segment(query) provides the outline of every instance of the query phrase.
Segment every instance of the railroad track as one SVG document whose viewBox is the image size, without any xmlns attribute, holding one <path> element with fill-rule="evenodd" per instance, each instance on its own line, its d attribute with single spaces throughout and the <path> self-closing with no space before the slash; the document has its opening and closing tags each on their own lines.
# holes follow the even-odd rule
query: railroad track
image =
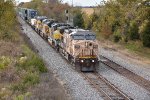
<svg viewBox="0 0 150 100">
<path fill-rule="evenodd" d="M 107 58 L 103 56 L 100 56 L 101 59 L 100 62 L 106 65 L 112 69 L 116 71 L 123 76 L 129 79 L 137 84 L 145 89 L 149 92 L 150 92 L 150 81 L 147 80 L 140 76 L 125 68 L 121 66 Z"/>
<path fill-rule="evenodd" d="M 97 89 L 98 92 L 100 92 L 101 97 L 105 99 L 103 100 L 134 100 L 132 99 L 125 94 L 117 88 L 106 79 L 97 73 L 81 73 L 84 78 L 85 76 L 85 78 L 93 87 Z"/>
</svg>

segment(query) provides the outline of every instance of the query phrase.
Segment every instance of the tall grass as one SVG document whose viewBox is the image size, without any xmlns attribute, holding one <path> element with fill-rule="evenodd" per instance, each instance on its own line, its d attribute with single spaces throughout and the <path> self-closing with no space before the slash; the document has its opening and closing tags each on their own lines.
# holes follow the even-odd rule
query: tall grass
<svg viewBox="0 0 150 100">
<path fill-rule="evenodd" d="M 25 58 L 27 59 L 25 61 L 21 62 L 18 63 L 18 66 L 21 67 L 26 70 L 32 72 L 33 71 L 37 71 L 43 73 L 43 72 L 47 72 L 47 70 L 44 64 L 42 59 L 38 57 L 35 53 L 30 50 L 26 45 L 22 45 L 23 52 L 22 55 L 19 59 L 21 59 L 21 57 L 26 57 Z"/>
<path fill-rule="evenodd" d="M 47 69 L 44 64 L 42 59 L 40 58 L 25 45 L 23 45 L 21 46 L 23 50 L 22 55 L 20 55 L 20 57 L 18 59 L 16 66 L 18 74 L 22 74 L 21 77 L 21 78 L 20 82 L 16 83 L 18 84 L 12 85 L 11 89 L 14 91 L 18 91 L 22 93 L 28 92 L 27 91 L 27 89 L 32 86 L 34 86 L 34 85 L 39 83 L 40 79 L 39 81 L 40 72 L 41 73 L 47 72 Z M 22 73 L 23 72 L 25 73 Z"/>
<path fill-rule="evenodd" d="M 150 49 L 146 47 L 143 46 L 142 42 L 138 41 L 134 42 L 136 41 L 131 41 L 126 44 L 125 45 L 125 46 L 128 50 L 137 54 L 141 56 L 142 56 L 146 57 L 150 59 Z"/>
</svg>

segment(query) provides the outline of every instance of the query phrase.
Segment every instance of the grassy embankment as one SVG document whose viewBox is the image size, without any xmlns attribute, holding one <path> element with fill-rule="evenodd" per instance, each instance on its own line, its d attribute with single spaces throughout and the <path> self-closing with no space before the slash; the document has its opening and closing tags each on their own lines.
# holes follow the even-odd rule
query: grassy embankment
<svg viewBox="0 0 150 100">
<path fill-rule="evenodd" d="M 24 96 L 26 96 L 30 94 L 28 91 L 28 89 L 35 85 L 39 83 L 39 79 L 40 73 L 43 73 L 47 71 L 46 67 L 44 65 L 43 61 L 29 48 L 27 44 L 24 43 L 22 44 L 15 43 L 11 42 L 1 41 L 0 43 L 1 45 L 0 50 L 1 48 L 0 61 L 0 99 L 7 99 L 9 98 L 18 100 L 20 98 L 24 98 Z"/>
<path fill-rule="evenodd" d="M 141 57 L 145 57 L 149 59 L 150 59 L 150 48 L 144 47 L 141 41 L 128 41 L 128 43 L 120 42 L 116 43 L 112 41 L 114 40 L 110 38 L 111 39 L 105 39 L 102 35 L 98 34 L 97 35 L 97 39 L 102 42 L 107 42 L 107 41 L 111 43 L 111 44 L 118 45 L 116 46 L 122 50 L 122 49 L 126 49 L 130 52 L 128 53 L 132 53 L 136 54 Z M 107 44 L 104 45 L 107 47 Z"/>
<path fill-rule="evenodd" d="M 39 83 L 40 75 L 42 73 L 47 72 L 47 70 L 43 63 L 42 59 L 39 58 L 36 53 L 35 53 L 30 49 L 26 43 L 22 42 L 23 43 L 18 43 L 7 41 L 5 41 L 1 40 L 0 43 L 1 46 L 0 47 L 1 50 L 0 55 L 0 99 L 7 99 L 9 98 L 17 100 L 19 99 L 19 100 L 24 98 L 24 96 L 28 96 L 32 94 L 27 90 L 29 89 L 33 86 Z"/>
<path fill-rule="evenodd" d="M 10 1 L 6 1 L 8 2 L 0 2 L 0 6 L 2 9 L 2 11 L 0 13 L 0 58 L 0 100 L 23 100 L 24 97 L 27 96 L 26 97 L 31 95 L 33 94 L 28 91 L 37 84 L 39 83 L 40 79 L 40 74 L 43 73 L 47 72 L 47 70 L 41 58 L 38 57 L 37 54 L 32 51 L 19 33 L 21 33 L 19 24 L 16 17 L 15 11 L 13 8 L 13 3 Z"/>
</svg>

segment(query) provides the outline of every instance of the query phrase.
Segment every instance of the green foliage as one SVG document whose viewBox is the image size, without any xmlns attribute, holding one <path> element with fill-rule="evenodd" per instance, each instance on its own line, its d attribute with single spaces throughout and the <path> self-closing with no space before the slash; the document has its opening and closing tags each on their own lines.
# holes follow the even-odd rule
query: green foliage
<svg viewBox="0 0 150 100">
<path fill-rule="evenodd" d="M 129 33 L 129 38 L 132 40 L 139 39 L 138 26 L 136 22 L 134 21 L 133 20 L 130 24 L 129 32 L 128 35 Z"/>
<path fill-rule="evenodd" d="M 1 57 L 0 58 L 0 70 L 3 69 L 7 68 L 8 66 L 11 62 L 10 58 L 8 57 L 3 56 Z"/>
<path fill-rule="evenodd" d="M 26 92 L 27 89 L 32 86 L 38 83 L 39 83 L 39 77 L 40 73 L 48 72 L 47 71 L 47 69 L 44 64 L 42 60 L 43 59 L 41 59 L 33 52 L 25 45 L 22 45 L 23 52 L 21 56 L 18 59 L 16 66 L 18 74 L 23 74 L 23 76 L 21 76 L 22 80 L 18 83 L 12 86 L 11 89 L 14 91 Z M 20 72 L 24 72 L 25 73 L 20 73 Z"/>
<path fill-rule="evenodd" d="M 60 0 L 49 0 L 49 2 L 47 3 L 42 2 L 42 0 L 33 0 L 30 2 L 22 4 L 24 5 L 19 5 L 22 7 L 35 9 L 37 10 L 39 15 L 44 15 L 50 18 L 53 18 L 57 20 L 57 21 L 64 22 L 66 21 L 65 10 L 70 8 L 68 4 L 63 4 L 58 1 Z"/>
<path fill-rule="evenodd" d="M 77 27 L 83 28 L 84 26 L 84 21 L 82 15 L 83 17 L 83 12 L 82 14 L 81 10 L 77 10 L 74 12 L 76 12 L 74 16 L 73 21 L 74 26 L 79 26 Z"/>
<path fill-rule="evenodd" d="M 149 48 L 145 47 L 143 47 L 143 43 L 140 41 L 131 41 L 127 43 L 126 42 L 125 47 L 132 52 L 140 55 L 145 57 L 150 58 L 150 52 Z"/>
<path fill-rule="evenodd" d="M 24 51 L 23 53 L 23 57 L 20 57 L 19 60 L 18 66 L 26 70 L 35 71 L 42 72 L 40 73 L 47 72 L 47 69 L 44 64 L 42 59 L 40 58 L 27 47 L 28 46 L 23 45 L 22 47 Z M 24 61 L 21 61 L 22 60 Z"/>
<path fill-rule="evenodd" d="M 26 73 L 22 79 L 22 81 L 12 86 L 11 89 L 14 91 L 19 91 L 23 93 L 23 92 L 27 92 L 25 91 L 29 88 L 28 87 L 34 86 L 34 85 L 39 83 L 39 74 L 35 72 L 34 73 L 28 72 L 30 73 Z"/>
<path fill-rule="evenodd" d="M 113 36 L 114 38 L 114 42 L 119 42 L 121 38 L 121 34 L 120 36 L 121 32 L 119 28 L 118 30 L 115 31 Z"/>
<path fill-rule="evenodd" d="M 142 28 L 140 30 L 142 35 L 143 45 L 146 47 L 150 47 L 150 21 L 146 20 L 145 20 L 143 24 L 142 24 L 140 28 Z"/>
<path fill-rule="evenodd" d="M 94 13 L 91 15 L 90 16 L 85 13 L 83 13 L 82 18 L 83 16 L 84 24 L 84 28 L 86 29 L 90 29 L 88 30 L 92 29 L 92 28 L 94 24 L 98 19 L 99 18 L 97 14 L 95 13 Z"/>
<path fill-rule="evenodd" d="M 0 27 L 0 39 L 9 40 L 14 40 L 16 35 L 16 33 L 15 26 L 17 21 L 16 20 L 16 14 L 15 12 L 13 0 L 7 0 L 6 2 L 2 1 L 0 3 L 0 24 L 1 22 Z"/>
<path fill-rule="evenodd" d="M 87 22 L 84 22 L 85 28 L 90 29 L 88 28 L 94 29 L 94 31 L 98 33 L 98 36 L 104 36 L 104 38 L 108 39 L 112 37 L 112 35 L 114 39 L 112 39 L 116 42 L 122 41 L 127 43 L 127 42 L 131 40 L 135 41 L 137 40 L 142 41 L 144 46 L 149 47 L 149 40 L 150 42 L 149 35 L 149 30 L 150 28 L 147 27 L 150 27 L 145 25 L 148 25 L 144 22 L 145 20 L 149 21 L 150 19 L 150 11 L 149 0 L 143 0 L 145 1 L 139 0 L 108 0 L 105 4 L 105 5 L 100 7 L 99 10 L 100 11 L 96 13 L 96 17 L 95 15 L 87 20 L 84 15 L 84 20 Z M 117 33 L 119 32 L 120 34 Z M 100 34 L 102 35 L 99 35 Z"/>
<path fill-rule="evenodd" d="M 27 74 L 23 79 L 23 84 L 28 85 L 26 86 L 34 85 L 38 83 L 39 83 L 39 77 L 38 73 L 27 73 Z"/>
<path fill-rule="evenodd" d="M 19 95 L 14 98 L 14 100 L 23 100 L 28 97 L 30 97 L 31 93 L 29 92 L 27 92 L 27 93 Z"/>
</svg>

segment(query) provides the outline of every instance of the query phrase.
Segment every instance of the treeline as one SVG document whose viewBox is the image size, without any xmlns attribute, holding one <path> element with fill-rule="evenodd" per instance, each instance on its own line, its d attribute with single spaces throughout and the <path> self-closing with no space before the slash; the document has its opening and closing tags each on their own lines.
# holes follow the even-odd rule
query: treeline
<svg viewBox="0 0 150 100">
<path fill-rule="evenodd" d="M 16 19 L 16 14 L 14 6 L 14 1 L 12 0 L 0 0 L 0 40 L 13 40 L 11 41 L 17 40 L 16 27 L 17 22 Z"/>
<path fill-rule="evenodd" d="M 76 26 L 87 29 L 91 29 L 95 31 L 96 32 L 98 37 L 104 37 L 104 38 L 113 40 L 115 42 L 122 42 L 127 43 L 130 41 L 141 41 L 144 47 L 150 47 L 150 5 L 149 0 L 110 0 L 106 2 L 105 1 L 105 5 L 97 7 L 92 15 L 89 16 L 81 11 L 80 8 L 73 8 L 70 10 L 71 7 L 67 4 L 63 4 L 62 5 L 61 0 L 48 0 L 48 2 L 43 2 L 43 0 L 32 0 L 31 2 L 25 3 L 20 5 L 20 6 L 34 9 L 38 10 L 39 14 L 47 16 L 51 18 L 53 18 L 61 22 L 65 22 L 66 18 L 65 13 L 64 13 L 66 9 L 69 9 L 73 17 L 73 22 L 75 27 Z"/>
<path fill-rule="evenodd" d="M 32 0 L 31 2 L 25 3 L 21 3 L 19 6 L 27 8 L 36 9 L 38 12 L 38 14 L 46 16 L 50 18 L 53 18 L 57 20 L 57 21 L 64 22 L 66 19 L 65 14 L 65 10 L 68 9 L 69 9 L 69 5 L 67 4 L 63 4 L 62 5 L 61 0 Z"/>
<path fill-rule="evenodd" d="M 150 1 L 148 0 L 109 0 L 109 1 L 105 3 L 106 4 L 95 9 L 95 12 L 90 16 L 80 11 L 79 10 L 74 19 L 78 19 L 73 21 L 75 22 L 75 24 L 75 25 L 80 26 L 87 29 L 92 29 L 96 32 L 98 36 L 103 36 L 106 38 L 111 39 L 115 42 L 123 42 L 127 43 L 129 41 L 142 41 L 143 45 L 146 47 L 150 47 Z M 76 23 L 80 23 L 79 24 L 76 24 Z M 82 23 L 79 22 L 84 22 Z"/>
</svg>

